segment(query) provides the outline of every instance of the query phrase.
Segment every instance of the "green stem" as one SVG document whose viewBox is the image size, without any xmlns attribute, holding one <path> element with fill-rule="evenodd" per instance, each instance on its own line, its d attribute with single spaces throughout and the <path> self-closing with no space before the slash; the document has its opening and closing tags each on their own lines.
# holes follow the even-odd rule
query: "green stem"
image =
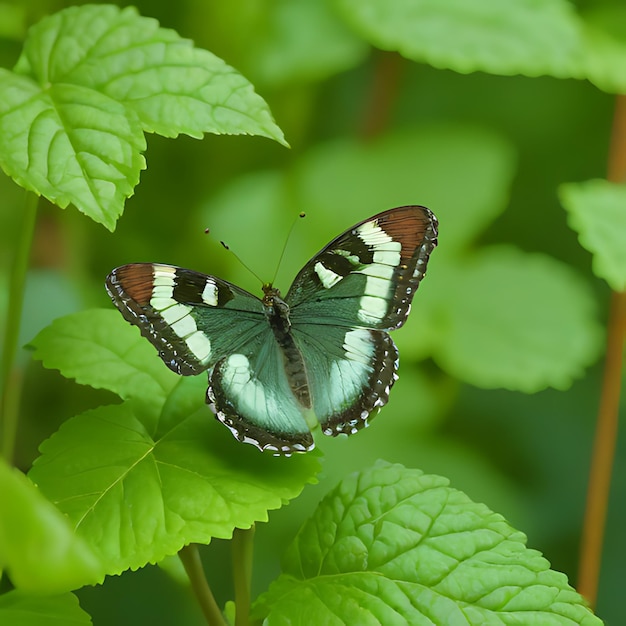
<svg viewBox="0 0 626 626">
<path fill-rule="evenodd" d="M 253 557 L 253 545 L 255 530 L 254 524 L 250 529 L 246 530 L 236 528 L 233 535 L 232 544 L 233 570 L 235 593 L 236 616 L 235 621 L 235 626 L 249 626 L 250 623 L 249 618 L 251 602 L 251 577 Z"/>
<path fill-rule="evenodd" d="M 25 285 L 36 221 L 38 198 L 34 193 L 27 192 L 25 197 L 23 222 L 16 249 L 10 276 L 9 297 L 2 358 L 1 382 L 2 396 L 0 402 L 0 424 L 1 454 L 10 463 L 13 458 L 19 414 L 19 403 L 22 386 L 22 373 L 15 364 L 22 313 Z"/>
<path fill-rule="evenodd" d="M 209 626 L 226 626 L 226 622 L 223 617 L 206 579 L 204 572 L 197 545 L 191 544 L 181 549 L 178 554 L 182 562 L 191 583 L 192 589 L 200 605 L 202 611 Z"/>
</svg>

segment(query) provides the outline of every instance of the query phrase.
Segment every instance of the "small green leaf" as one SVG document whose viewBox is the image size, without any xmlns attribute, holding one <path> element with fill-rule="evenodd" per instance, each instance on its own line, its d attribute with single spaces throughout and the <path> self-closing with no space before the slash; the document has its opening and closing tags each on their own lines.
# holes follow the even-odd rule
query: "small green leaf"
<svg viewBox="0 0 626 626">
<path fill-rule="evenodd" d="M 578 234 L 581 245 L 593 255 L 593 270 L 596 276 L 604 279 L 614 291 L 626 291 L 626 185 L 614 183 L 604 180 L 591 180 L 583 183 L 572 183 L 561 185 L 559 192 L 561 201 L 568 213 L 568 223 Z"/>
<path fill-rule="evenodd" d="M 409 59 L 430 64 L 437 68 L 454 70 L 461 73 L 480 71 L 505 75 L 522 74 L 533 76 L 547 74 L 559 77 L 582 77 L 583 42 L 580 32 L 580 23 L 570 4 L 564 0 L 510 0 L 506 2 L 451 0 L 334 0 L 346 19 L 364 38 L 382 49 L 396 50 Z"/>
<path fill-rule="evenodd" d="M 16 469 L 9 468 L 0 458 L 0 501 L 2 505 L 0 512 L 0 567 L 8 570 L 13 585 L 21 590 L 48 593 L 59 593 L 102 581 L 104 574 L 94 554 L 82 539 L 74 535 L 66 518 L 48 501 L 41 495 L 30 481 Z M 2 612 L 0 608 L 0 623 L 14 623 L 1 620 Z"/>
<path fill-rule="evenodd" d="M 70 519 L 77 531 L 100 557 L 108 574 L 117 574 L 129 568 L 135 569 L 176 553 L 189 542 L 209 543 L 212 537 L 230 538 L 235 527 L 248 528 L 256 521 L 267 521 L 268 510 L 276 509 L 299 494 L 306 483 L 313 481 L 320 465 L 315 454 L 299 455 L 292 458 L 276 458 L 236 441 L 215 418 L 205 403 L 206 379 L 202 376 L 181 380 L 159 413 L 153 405 L 131 401 L 90 411 L 67 421 L 56 434 L 41 445 L 41 455 L 35 462 L 30 475 L 40 488 Z"/>
<path fill-rule="evenodd" d="M 51 596 L 24 592 L 19 590 L 13 590 L 0 595 L 0 623 L 12 626 L 87 626 L 92 624 L 91 617 L 80 608 L 77 598 L 73 594 L 55 595 Z"/>
<path fill-rule="evenodd" d="M 622 69 L 626 63 L 626 8 L 622 3 L 614 4 L 593 3 L 583 7 L 583 33 L 586 45 L 585 66 L 585 75 L 601 89 L 609 92 L 621 94 L 626 93 L 626 77 Z"/>
<path fill-rule="evenodd" d="M 545 255 L 524 253 L 512 247 L 500 246 L 485 249 L 444 269 L 439 277 L 437 268 L 432 270 L 429 279 L 437 282 L 436 298 L 439 308 L 436 325 L 439 341 L 433 357 L 443 369 L 455 376 L 474 385 L 487 388 L 502 387 L 532 393 L 549 386 L 564 390 L 598 357 L 601 347 L 602 332 L 596 316 L 595 299 L 586 283 L 569 267 Z"/>
<path fill-rule="evenodd" d="M 549 569 L 549 563 L 537 551 L 526 548 L 524 535 L 483 505 L 472 502 L 465 494 L 449 487 L 446 479 L 399 466 L 380 463 L 373 468 L 348 477 L 322 501 L 311 520 L 304 525 L 288 549 L 283 562 L 283 574 L 255 604 L 254 615 L 270 626 L 300 623 L 306 614 L 306 624 L 330 626 L 345 624 L 521 624 L 547 626 L 582 624 L 589 626 L 602 624 L 586 606 L 584 599 L 568 585 L 565 575 Z"/>
<path fill-rule="evenodd" d="M 141 17 L 133 7 L 123 9 L 110 5 L 86 5 L 66 9 L 44 19 L 30 29 L 22 54 L 13 73 L 0 68 L 0 165 L 20 185 L 46 197 L 63 208 L 72 203 L 84 213 L 112 231 L 123 209 L 124 200 L 132 194 L 145 163 L 142 154 L 146 147 L 143 131 L 155 132 L 171 137 L 183 133 L 200 138 L 204 133 L 255 134 L 272 138 L 286 145 L 282 133 L 273 121 L 267 105 L 244 77 L 206 50 L 198 49 L 171 30 L 160 28 L 156 20 Z"/>
<path fill-rule="evenodd" d="M 59 370 L 65 377 L 75 379 L 78 383 L 112 391 L 124 399 L 141 397 L 162 406 L 166 396 L 177 384 L 180 378 L 166 367 L 150 344 L 140 334 L 137 328 L 129 324 L 113 309 L 91 309 L 72 314 L 58 319 L 39 333 L 31 342 L 35 349 L 33 357 L 42 361 L 45 367 Z"/>
</svg>

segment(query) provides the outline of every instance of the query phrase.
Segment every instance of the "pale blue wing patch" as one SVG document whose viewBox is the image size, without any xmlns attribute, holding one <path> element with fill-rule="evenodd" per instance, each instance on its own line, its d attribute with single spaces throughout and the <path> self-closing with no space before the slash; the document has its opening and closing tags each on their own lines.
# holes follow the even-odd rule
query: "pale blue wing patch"
<svg viewBox="0 0 626 626">
<path fill-rule="evenodd" d="M 305 452 L 315 447 L 306 418 L 307 410 L 298 403 L 289 385 L 280 351 L 268 327 L 267 336 L 261 341 L 246 345 L 246 353 L 234 353 L 218 362 L 210 375 L 207 401 L 219 420 L 227 426 L 238 440 L 281 455 L 288 455 L 294 452 Z"/>
<path fill-rule="evenodd" d="M 297 343 L 306 357 L 307 369 L 314 412 L 325 435 L 335 436 L 342 433 L 351 434 L 366 426 L 382 406 L 387 403 L 391 387 L 397 378 L 398 356 L 397 350 L 390 336 L 384 332 L 360 328 L 322 327 L 312 324 L 299 324 L 291 330 Z"/>
</svg>

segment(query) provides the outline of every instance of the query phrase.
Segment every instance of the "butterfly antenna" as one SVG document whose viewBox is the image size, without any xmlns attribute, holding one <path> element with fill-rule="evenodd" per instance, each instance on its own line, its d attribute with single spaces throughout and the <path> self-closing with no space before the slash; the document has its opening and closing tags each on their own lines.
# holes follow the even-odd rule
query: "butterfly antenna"
<svg viewBox="0 0 626 626">
<path fill-rule="evenodd" d="M 225 242 L 220 240 L 220 244 L 222 245 L 225 250 L 229 251 L 242 266 L 248 271 L 263 285 L 265 284 L 263 280 L 259 276 L 259 275 L 250 268 Z"/>
<path fill-rule="evenodd" d="M 285 239 L 278 262 L 276 268 L 275 272 L 272 279 L 271 284 L 274 284 L 281 264 L 285 254 L 289 240 L 292 234 L 299 217 L 300 218 L 305 218 L 306 214 L 302 211 L 292 222 L 291 226 Z"/>
<path fill-rule="evenodd" d="M 249 272 L 262 284 L 264 284 L 264 281 L 245 263 L 242 260 L 230 247 L 228 244 L 221 240 L 219 242 L 225 250 L 231 253 L 238 262 Z M 205 235 L 211 235 L 210 228 L 206 227 L 204 231 Z"/>
</svg>

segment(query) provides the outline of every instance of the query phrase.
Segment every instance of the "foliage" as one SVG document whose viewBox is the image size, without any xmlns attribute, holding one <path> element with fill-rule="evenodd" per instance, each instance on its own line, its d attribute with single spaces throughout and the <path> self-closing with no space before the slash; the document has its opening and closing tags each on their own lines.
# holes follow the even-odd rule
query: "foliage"
<svg viewBox="0 0 626 626">
<path fill-rule="evenodd" d="M 596 365 L 603 350 L 606 294 L 626 287 L 624 185 L 603 180 L 612 93 L 625 93 L 626 9 L 607 0 L 579 10 L 565 0 L 462 3 L 458 0 L 235 0 L 229 3 L 139 3 L 139 9 L 102 4 L 66 7 L 44 1 L 0 5 L 0 59 L 0 107 L 0 167 L 2 257 L 0 319 L 4 322 L 2 426 L 3 453 L 29 476 L 0 464 L 0 566 L 7 571 L 0 597 L 0 623 L 77 624 L 132 623 L 169 619 L 181 624 L 202 623 L 185 595 L 167 595 L 190 582 L 209 623 L 247 623 L 250 595 L 256 597 L 251 616 L 267 623 L 601 624 L 558 569 L 576 575 L 573 559 L 580 531 L 593 414 L 600 390 Z M 216 245 L 207 253 L 199 235 L 207 225 L 263 277 L 272 277 L 290 221 L 301 210 L 309 217 L 292 232 L 277 281 L 285 286 L 314 250 L 350 224 L 391 206 L 415 203 L 431 207 L 440 220 L 440 240 L 406 326 L 395 335 L 403 362 L 389 404 L 368 430 L 346 440 L 317 441 L 320 452 L 278 459 L 236 442 L 207 412 L 205 375 L 181 380 L 164 366 L 151 346 L 107 302 L 101 279 L 115 266 L 134 261 L 160 261 L 210 271 L 255 292 L 249 273 Z M 606 549 L 598 614 L 617 624 L 623 553 Z M 606 541 L 624 525 L 624 498 L 615 498 Z M 229 565 L 221 539 L 233 545 L 235 593 L 223 584 Z M 217 604 L 204 586 L 194 544 L 200 544 Z M 250 589 L 251 529 L 256 525 L 256 557 Z M 153 575 L 157 589 L 132 591 L 133 585 Z M 516 527 L 521 527 L 555 564 L 551 566 Z M 32 192 L 20 212 L 18 185 Z M 626 486 L 616 470 L 615 491 Z"/>
</svg>

